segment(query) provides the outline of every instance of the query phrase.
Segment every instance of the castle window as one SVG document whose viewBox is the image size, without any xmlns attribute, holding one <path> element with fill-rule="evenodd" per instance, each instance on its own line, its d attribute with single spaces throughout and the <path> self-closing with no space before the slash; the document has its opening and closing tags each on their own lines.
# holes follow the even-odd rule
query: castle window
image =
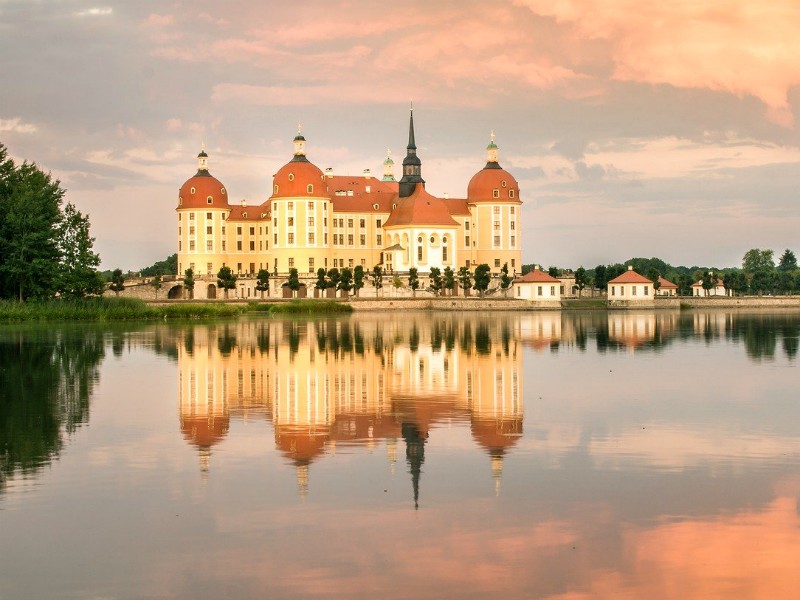
<svg viewBox="0 0 800 600">
<path fill-rule="evenodd" d="M 191 186 L 190 191 L 191 194 L 195 194 L 196 192 L 196 188 Z"/>
<path fill-rule="evenodd" d="M 307 193 L 311 194 L 312 192 L 313 194 L 313 184 L 308 184 L 307 187 Z"/>
<path fill-rule="evenodd" d="M 221 189 L 221 194 L 224 195 L 226 194 L 226 191 L 224 187 L 222 188 Z"/>
<path fill-rule="evenodd" d="M 311 245 L 315 244 L 315 234 L 313 233 L 308 233 L 308 244 Z"/>
<path fill-rule="evenodd" d="M 494 238 L 494 246 L 500 246 L 501 244 L 501 236 L 499 235 L 495 235 Z"/>
<path fill-rule="evenodd" d="M 363 228 L 366 226 L 365 223 L 365 219 L 361 218 L 363 219 L 360 219 L 360 227 Z"/>
<path fill-rule="evenodd" d="M 208 235 L 212 235 L 212 230 L 213 230 L 212 226 L 207 226 L 206 229 L 206 234 Z"/>
<path fill-rule="evenodd" d="M 310 227 L 314 227 L 315 223 L 315 220 L 313 216 L 309 217 L 308 218 L 308 226 Z"/>
<path fill-rule="evenodd" d="M 276 183 L 274 186 L 274 195 L 277 195 L 279 190 L 279 187 Z"/>
<path fill-rule="evenodd" d="M 208 196 L 207 199 L 207 204 L 212 204 L 213 202 L 213 198 L 212 196 Z"/>
<path fill-rule="evenodd" d="M 190 240 L 189 243 L 189 249 L 190 251 L 194 251 L 195 249 L 195 242 L 194 240 Z"/>
<path fill-rule="evenodd" d="M 213 218 L 213 213 L 209 212 L 207 212 L 206 215 L 206 219 L 210 220 L 211 219 Z"/>
<path fill-rule="evenodd" d="M 237 232 L 236 230 L 237 235 L 241 236 L 242 234 L 242 228 L 241 226 L 237 226 Z"/>
<path fill-rule="evenodd" d="M 190 214 L 189 212 L 189 220 L 191 221 L 195 220 L 195 213 L 191 212 Z"/>
<path fill-rule="evenodd" d="M 493 198 L 499 198 L 499 189 L 493 189 Z"/>
<path fill-rule="evenodd" d="M 349 260 L 348 258 L 348 265 L 351 269 L 354 265 L 354 261 L 351 257 Z"/>
<path fill-rule="evenodd" d="M 192 235 L 196 234 L 195 233 L 195 228 L 194 226 L 190 226 L 189 230 L 189 234 Z"/>
<path fill-rule="evenodd" d="M 309 257 L 308 261 L 308 265 L 309 273 L 314 273 L 315 261 L 314 257 Z"/>
<path fill-rule="evenodd" d="M 392 206 L 392 210 L 395 210 L 397 208 L 397 204 L 395 203 L 393 203 Z"/>
<path fill-rule="evenodd" d="M 382 223 L 381 219 L 376 219 L 376 228 L 380 228 Z"/>
<path fill-rule="evenodd" d="M 289 173 L 288 178 L 289 181 L 294 181 L 294 175 L 293 173 Z"/>
<path fill-rule="evenodd" d="M 255 251 L 255 242 L 254 240 L 249 242 L 250 246 L 250 251 Z"/>
<path fill-rule="evenodd" d="M 287 223 L 289 227 L 295 226 L 294 225 L 294 218 L 292 217 L 288 217 L 288 223 Z"/>
<path fill-rule="evenodd" d="M 417 260 L 420 261 L 422 260 L 422 256 L 423 252 L 422 246 L 418 246 L 417 251 Z"/>
<path fill-rule="evenodd" d="M 493 206 L 493 211 L 494 215 L 499 215 L 500 213 L 500 208 L 499 206 L 495 206 L 494 208 Z"/>
<path fill-rule="evenodd" d="M 421 244 L 423 243 L 423 239 L 420 235 L 420 237 L 418 237 L 418 243 Z"/>
<path fill-rule="evenodd" d="M 430 243 L 433 244 L 435 243 L 435 238 L 436 237 L 432 236 L 430 238 Z"/>
<path fill-rule="evenodd" d="M 313 201 L 309 201 L 307 204 L 307 209 L 313 211 L 314 209 L 314 203 Z"/>
<path fill-rule="evenodd" d="M 500 263 L 500 259 L 495 259 L 494 261 L 494 265 L 497 269 L 498 268 L 501 266 Z"/>
<path fill-rule="evenodd" d="M 241 251 L 242 249 L 242 241 L 240 240 L 238 241 L 237 242 L 237 251 Z"/>
<path fill-rule="evenodd" d="M 378 210 L 379 206 L 376 202 L 374 205 L 373 203 L 373 208 L 374 210 Z"/>
<path fill-rule="evenodd" d="M 206 249 L 208 251 L 212 251 L 213 249 L 213 244 L 212 240 L 207 240 Z"/>
<path fill-rule="evenodd" d="M 249 232 L 251 236 L 255 235 L 255 227 L 250 227 Z"/>
<path fill-rule="evenodd" d="M 513 189 L 509 189 L 508 194 L 510 198 L 514 198 L 515 196 L 515 192 Z M 512 208 L 512 215 L 513 213 L 513 206 Z"/>
<path fill-rule="evenodd" d="M 448 260 L 448 250 L 447 246 L 443 246 L 442 251 L 442 258 L 443 262 L 447 262 Z"/>
<path fill-rule="evenodd" d="M 242 217 L 246 219 L 248 215 L 247 212 L 243 212 L 242 215 Z"/>
<path fill-rule="evenodd" d="M 504 189 L 507 185 L 507 181 L 506 180 L 502 180 L 501 185 Z"/>
<path fill-rule="evenodd" d="M 379 233 L 377 236 L 377 245 L 380 246 L 382 245 L 382 237 Z"/>
<path fill-rule="evenodd" d="M 365 246 L 366 244 L 366 236 L 362 234 L 361 236 L 360 234 L 360 244 L 361 246 Z"/>
<path fill-rule="evenodd" d="M 348 219 L 348 228 L 352 228 L 354 225 L 354 220 L 352 219 Z"/>
<path fill-rule="evenodd" d="M 511 230 L 515 230 L 515 221 L 511 221 L 510 224 L 510 228 Z"/>
<path fill-rule="evenodd" d="M 182 197 L 179 197 L 179 206 L 182 206 Z M 179 218 L 180 220 L 180 216 L 179 214 Z"/>
<path fill-rule="evenodd" d="M 351 247 L 354 243 L 354 238 L 353 234 L 348 234 L 348 245 L 351 245 Z"/>
<path fill-rule="evenodd" d="M 294 233 L 290 233 L 292 232 L 288 233 L 288 240 L 287 240 L 289 244 L 293 244 L 294 242 Z"/>
<path fill-rule="evenodd" d="M 294 203 L 290 201 L 290 202 L 287 203 L 287 207 L 290 211 L 294 210 Z"/>
<path fill-rule="evenodd" d="M 510 239 L 510 245 L 511 247 L 515 247 L 515 236 L 512 235 Z"/>
</svg>

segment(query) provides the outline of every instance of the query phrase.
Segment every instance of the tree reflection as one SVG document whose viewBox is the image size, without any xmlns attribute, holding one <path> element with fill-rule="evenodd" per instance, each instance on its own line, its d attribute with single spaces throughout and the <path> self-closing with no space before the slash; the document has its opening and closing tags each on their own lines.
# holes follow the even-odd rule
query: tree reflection
<svg viewBox="0 0 800 600">
<path fill-rule="evenodd" d="M 7 477 L 35 472 L 55 458 L 63 448 L 63 433 L 71 434 L 84 423 L 88 422 L 90 397 L 98 380 L 98 367 L 104 356 L 103 332 L 99 330 L 67 329 L 58 331 L 38 329 L 0 335 L 0 489 Z"/>
</svg>

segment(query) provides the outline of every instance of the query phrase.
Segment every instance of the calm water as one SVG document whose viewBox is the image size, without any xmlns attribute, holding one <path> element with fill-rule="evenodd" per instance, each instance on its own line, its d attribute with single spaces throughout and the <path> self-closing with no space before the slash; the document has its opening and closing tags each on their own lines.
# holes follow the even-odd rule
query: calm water
<svg viewBox="0 0 800 600">
<path fill-rule="evenodd" d="M 796 598 L 800 592 L 800 409 L 798 361 L 800 313 L 600 313 L 493 314 L 399 314 L 316 320 L 244 320 L 229 324 L 103 328 L 84 326 L 2 328 L 0 337 L 0 598 L 489 598 Z"/>
</svg>

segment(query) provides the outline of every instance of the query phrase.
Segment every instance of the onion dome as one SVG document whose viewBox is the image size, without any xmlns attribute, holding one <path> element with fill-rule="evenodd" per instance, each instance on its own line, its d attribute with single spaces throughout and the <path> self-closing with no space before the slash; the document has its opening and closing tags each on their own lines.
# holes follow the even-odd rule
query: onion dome
<svg viewBox="0 0 800 600">
<path fill-rule="evenodd" d="M 291 161 L 279 169 L 273 177 L 273 192 L 272 197 L 298 197 L 309 196 L 318 197 L 327 195 L 323 172 L 315 165 L 308 160 L 305 154 L 305 139 L 299 132 L 294 139 L 294 155 Z"/>
<path fill-rule="evenodd" d="M 182 185 L 179 192 L 179 209 L 196 208 L 227 208 L 228 204 L 226 189 L 222 183 L 211 175 L 208 169 L 208 156 L 203 148 L 198 155 L 198 172 Z"/>
<path fill-rule="evenodd" d="M 492 133 L 490 142 L 487 148 L 487 162 L 484 168 L 473 176 L 468 185 L 467 197 L 469 202 L 519 202 L 519 188 L 518 183 L 514 177 L 499 165 L 498 158 L 498 148 L 494 141 L 494 133 Z"/>
<path fill-rule="evenodd" d="M 229 415 L 212 415 L 204 416 L 191 416 L 181 417 L 180 421 L 181 431 L 185 439 L 194 445 L 200 448 L 208 448 L 218 443 L 227 435 L 229 428 Z"/>
</svg>

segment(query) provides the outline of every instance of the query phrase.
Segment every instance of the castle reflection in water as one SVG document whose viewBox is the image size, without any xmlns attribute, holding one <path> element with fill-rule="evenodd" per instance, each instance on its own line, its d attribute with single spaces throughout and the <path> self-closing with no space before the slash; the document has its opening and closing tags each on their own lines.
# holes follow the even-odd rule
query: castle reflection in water
<svg viewBox="0 0 800 600">
<path fill-rule="evenodd" d="M 389 462 L 397 460 L 398 445 L 403 443 L 416 501 L 427 439 L 439 425 L 469 427 L 474 441 L 487 452 L 497 485 L 501 475 L 503 457 L 522 434 L 523 420 L 520 320 L 501 317 L 486 318 L 418 315 L 406 319 L 402 314 L 394 318 L 372 318 L 311 320 L 248 320 L 182 331 L 178 343 L 180 425 L 185 438 L 199 449 L 202 468 L 207 471 L 212 449 L 228 435 L 231 419 L 263 418 L 273 424 L 276 449 L 295 465 L 300 494 L 307 494 L 311 463 L 333 453 L 337 445 L 385 446 Z"/>
</svg>

